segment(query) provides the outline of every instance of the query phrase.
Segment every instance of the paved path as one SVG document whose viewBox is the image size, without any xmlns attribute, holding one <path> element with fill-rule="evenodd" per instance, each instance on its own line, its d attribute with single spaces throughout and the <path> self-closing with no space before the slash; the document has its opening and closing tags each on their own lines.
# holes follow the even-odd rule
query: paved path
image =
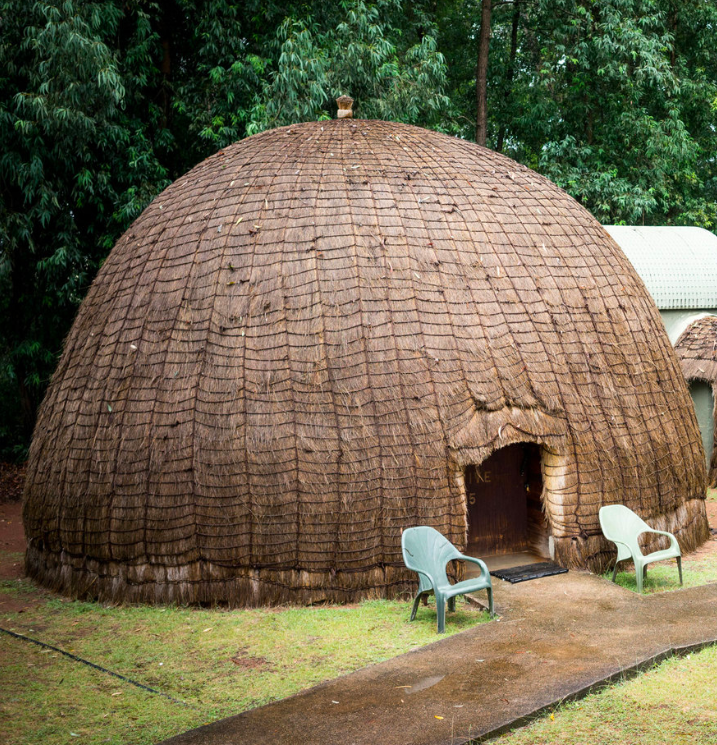
<svg viewBox="0 0 717 745">
<path fill-rule="evenodd" d="M 501 617 L 497 622 L 481 625 L 423 648 L 326 683 L 285 699 L 171 738 L 165 745 L 319 745 L 458 745 L 475 737 L 494 733 L 546 707 L 679 648 L 717 640 L 717 584 L 651 596 L 640 596 L 583 571 L 512 585 L 495 579 L 496 604 Z"/>
</svg>

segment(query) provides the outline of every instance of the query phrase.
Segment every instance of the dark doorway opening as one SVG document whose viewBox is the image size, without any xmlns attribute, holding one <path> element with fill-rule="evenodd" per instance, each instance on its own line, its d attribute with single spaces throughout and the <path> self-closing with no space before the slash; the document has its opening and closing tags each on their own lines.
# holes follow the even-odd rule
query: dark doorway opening
<svg viewBox="0 0 717 745">
<path fill-rule="evenodd" d="M 487 556 L 526 553 L 534 555 L 535 560 L 549 558 L 549 530 L 542 508 L 541 498 L 542 492 L 541 454 L 540 447 L 533 443 L 518 443 L 495 451 L 487 460 L 480 464 L 467 466 L 464 473 L 468 511 L 468 553 L 475 556 Z"/>
</svg>

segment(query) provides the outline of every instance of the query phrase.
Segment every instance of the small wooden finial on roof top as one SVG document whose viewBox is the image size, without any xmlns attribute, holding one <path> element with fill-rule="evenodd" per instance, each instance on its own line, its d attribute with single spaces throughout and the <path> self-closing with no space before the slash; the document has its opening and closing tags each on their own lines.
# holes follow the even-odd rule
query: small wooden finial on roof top
<svg viewBox="0 0 717 745">
<path fill-rule="evenodd" d="M 336 99 L 336 102 L 338 106 L 337 117 L 340 118 L 352 118 L 353 116 L 352 106 L 354 101 L 351 97 L 343 95 Z"/>
</svg>

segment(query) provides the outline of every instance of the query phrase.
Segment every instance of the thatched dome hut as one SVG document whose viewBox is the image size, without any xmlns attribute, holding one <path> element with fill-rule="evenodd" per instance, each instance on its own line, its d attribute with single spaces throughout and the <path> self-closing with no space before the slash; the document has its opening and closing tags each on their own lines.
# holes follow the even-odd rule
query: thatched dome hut
<svg viewBox="0 0 717 745">
<path fill-rule="evenodd" d="M 717 488 L 717 451 L 714 446 L 715 434 L 717 427 L 717 409 L 714 404 L 717 399 L 717 316 L 706 314 L 691 324 L 681 335 L 676 342 L 675 349 L 680 360 L 684 375 L 689 384 L 701 430 L 708 464 L 708 483 L 711 488 Z"/>
<path fill-rule="evenodd" d="M 430 523 L 458 546 L 500 551 L 528 544 L 568 566 L 604 567 L 614 552 L 599 534 L 598 508 L 621 501 L 661 528 L 673 530 L 686 550 L 706 539 L 703 453 L 687 388 L 654 304 L 620 249 L 583 207 L 546 179 L 501 155 L 458 139 L 396 123 L 344 119 L 286 127 L 256 135 L 209 157 L 155 199 L 114 247 L 82 304 L 39 416 L 30 455 L 24 510 L 29 575 L 64 592 L 116 600 L 256 604 L 396 594 L 414 580 L 401 566 L 400 533 L 405 526 Z"/>
</svg>

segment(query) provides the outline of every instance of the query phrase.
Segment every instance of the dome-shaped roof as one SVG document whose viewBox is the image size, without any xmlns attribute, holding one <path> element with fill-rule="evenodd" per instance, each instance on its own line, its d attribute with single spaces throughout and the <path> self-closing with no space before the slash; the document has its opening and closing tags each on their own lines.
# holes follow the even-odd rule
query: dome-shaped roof
<svg viewBox="0 0 717 745">
<path fill-rule="evenodd" d="M 678 339 L 674 346 L 679 358 L 686 378 L 701 380 L 712 383 L 717 383 L 717 315 L 705 314 L 688 326 Z"/>
<path fill-rule="evenodd" d="M 717 308 L 717 236 L 704 228 L 685 226 L 620 226 L 606 225 L 606 229 L 627 256 L 646 285 L 657 305 L 661 310 Z"/>
<path fill-rule="evenodd" d="M 115 598 L 256 603 L 288 599 L 343 598 L 401 588 L 400 530 L 415 523 L 433 524 L 458 545 L 466 544 L 466 502 L 461 470 L 509 442 L 530 441 L 543 445 L 544 503 L 558 560 L 579 565 L 604 561 L 596 511 L 602 502 L 622 501 L 684 533 L 684 545 L 705 538 L 702 458 L 686 389 L 654 304 L 622 252 L 584 208 L 549 181 L 505 157 L 461 140 L 414 127 L 378 121 L 339 120 L 285 127 L 246 139 L 208 158 L 158 196 L 118 242 L 103 266 L 80 309 L 41 411 L 31 449 L 25 508 L 29 571 L 48 585 Z"/>
</svg>

